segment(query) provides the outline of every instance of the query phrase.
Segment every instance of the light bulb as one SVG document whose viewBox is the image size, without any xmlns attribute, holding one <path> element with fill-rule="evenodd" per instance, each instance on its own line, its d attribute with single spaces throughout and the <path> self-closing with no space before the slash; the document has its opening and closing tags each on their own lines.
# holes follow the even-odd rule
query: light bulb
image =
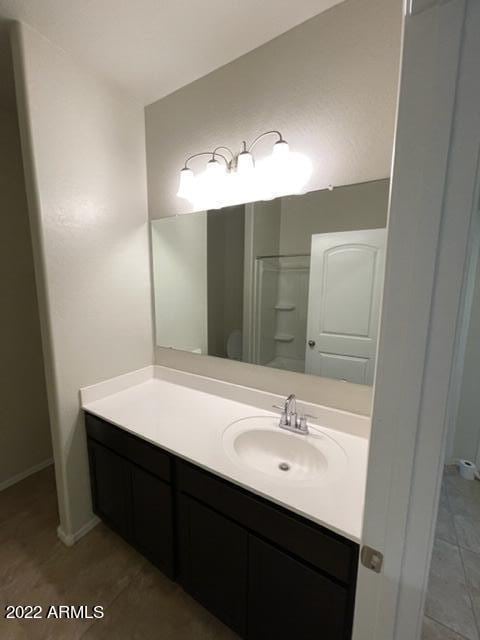
<svg viewBox="0 0 480 640">
<path fill-rule="evenodd" d="M 254 160 L 252 154 L 247 151 L 243 151 L 238 155 L 237 160 L 237 170 L 240 175 L 248 173 L 254 169 Z"/>
<path fill-rule="evenodd" d="M 177 196 L 181 198 L 188 199 L 192 198 L 194 188 L 195 178 L 192 170 L 186 167 L 180 171 L 180 176 L 179 185 L 177 193 Z"/>
</svg>

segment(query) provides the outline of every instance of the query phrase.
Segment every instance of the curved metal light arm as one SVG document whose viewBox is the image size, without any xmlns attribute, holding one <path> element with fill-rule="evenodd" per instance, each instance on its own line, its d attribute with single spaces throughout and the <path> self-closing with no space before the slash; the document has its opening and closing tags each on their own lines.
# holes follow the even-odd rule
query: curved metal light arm
<svg viewBox="0 0 480 640">
<path fill-rule="evenodd" d="M 228 147 L 224 146 L 217 146 L 213 151 L 213 155 L 221 155 L 217 153 L 219 149 L 228 151 L 230 154 L 233 162 L 234 158 L 235 160 L 235 155 L 232 150 Z"/>
<path fill-rule="evenodd" d="M 222 158 L 226 165 L 227 169 L 231 169 L 234 165 L 236 160 L 236 155 L 230 148 L 223 146 L 218 146 L 212 151 L 195 153 L 187 158 L 185 162 L 184 168 L 188 168 L 188 163 L 193 159 L 200 156 L 210 156 L 214 160 L 218 157 Z M 265 132 L 256 137 L 248 147 L 244 140 L 242 144 L 243 148 L 243 152 L 250 152 L 259 141 L 265 137 L 272 134 L 278 136 L 278 141 L 283 142 L 284 140 L 282 134 L 277 130 L 272 130 Z M 228 160 L 219 150 L 227 151 L 231 156 L 231 160 Z"/>
<path fill-rule="evenodd" d="M 244 142 L 244 146 L 245 150 L 251 151 L 256 144 L 265 136 L 273 134 L 278 136 L 279 140 L 277 141 L 282 142 L 284 141 L 282 134 L 277 130 L 272 130 L 263 133 L 256 137 L 249 146 L 246 150 L 246 143 Z"/>
<path fill-rule="evenodd" d="M 185 161 L 185 163 L 184 168 L 188 168 L 188 163 L 193 159 L 197 157 L 207 155 L 212 157 L 213 160 L 217 156 L 221 157 L 225 162 L 227 166 L 228 169 L 229 165 L 229 162 L 225 156 L 216 152 L 217 151 L 210 151 L 208 152 L 200 152 L 192 155 L 188 157 Z"/>
</svg>

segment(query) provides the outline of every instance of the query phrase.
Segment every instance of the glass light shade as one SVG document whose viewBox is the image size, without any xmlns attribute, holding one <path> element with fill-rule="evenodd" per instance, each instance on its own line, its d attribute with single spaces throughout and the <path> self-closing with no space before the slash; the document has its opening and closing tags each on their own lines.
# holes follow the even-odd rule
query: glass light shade
<svg viewBox="0 0 480 640">
<path fill-rule="evenodd" d="M 254 160 L 252 154 L 247 151 L 243 151 L 238 155 L 237 160 L 237 170 L 240 175 L 250 172 L 254 169 Z"/>
<path fill-rule="evenodd" d="M 224 165 L 215 159 L 213 157 L 207 164 L 205 171 L 198 175 L 196 179 L 194 203 L 195 207 L 200 209 L 217 208 L 222 206 L 225 193 L 226 173 L 226 169 Z"/>
<path fill-rule="evenodd" d="M 188 199 L 192 198 L 194 188 L 195 178 L 192 170 L 188 168 L 183 168 L 180 172 L 180 177 L 178 190 L 176 195 L 181 198 Z"/>
<path fill-rule="evenodd" d="M 287 160 L 289 156 L 289 145 L 285 140 L 280 140 L 275 143 L 272 152 L 272 157 L 275 162 L 282 162 Z"/>
<path fill-rule="evenodd" d="M 212 159 L 208 161 L 206 169 L 206 173 L 210 178 L 214 179 L 222 176 L 225 172 L 225 167 L 218 161 L 212 158 Z"/>
</svg>

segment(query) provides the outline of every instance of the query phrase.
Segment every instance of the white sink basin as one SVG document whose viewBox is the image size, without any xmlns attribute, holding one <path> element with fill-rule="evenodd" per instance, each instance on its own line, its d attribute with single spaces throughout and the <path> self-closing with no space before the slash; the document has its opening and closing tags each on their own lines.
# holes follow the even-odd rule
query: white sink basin
<svg viewBox="0 0 480 640">
<path fill-rule="evenodd" d="M 346 456 L 344 450 L 336 441 L 319 430 L 312 431 L 307 436 L 288 432 L 278 426 L 279 419 L 265 416 L 241 419 L 228 426 L 223 435 L 223 443 L 228 456 L 238 464 L 266 475 L 273 479 L 290 484 L 309 484 L 318 485 L 330 481 L 344 473 L 346 466 Z"/>
</svg>

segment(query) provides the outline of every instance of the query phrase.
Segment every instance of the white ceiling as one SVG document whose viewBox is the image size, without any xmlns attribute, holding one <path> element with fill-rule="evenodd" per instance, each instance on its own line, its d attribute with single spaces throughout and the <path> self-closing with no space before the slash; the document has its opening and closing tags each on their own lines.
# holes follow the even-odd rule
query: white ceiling
<svg viewBox="0 0 480 640">
<path fill-rule="evenodd" d="M 0 18 L 20 20 L 30 25 L 73 56 L 124 88 L 143 104 L 148 104 L 162 97 L 246 53 L 315 15 L 337 4 L 343 0 L 0 0 Z"/>
</svg>

